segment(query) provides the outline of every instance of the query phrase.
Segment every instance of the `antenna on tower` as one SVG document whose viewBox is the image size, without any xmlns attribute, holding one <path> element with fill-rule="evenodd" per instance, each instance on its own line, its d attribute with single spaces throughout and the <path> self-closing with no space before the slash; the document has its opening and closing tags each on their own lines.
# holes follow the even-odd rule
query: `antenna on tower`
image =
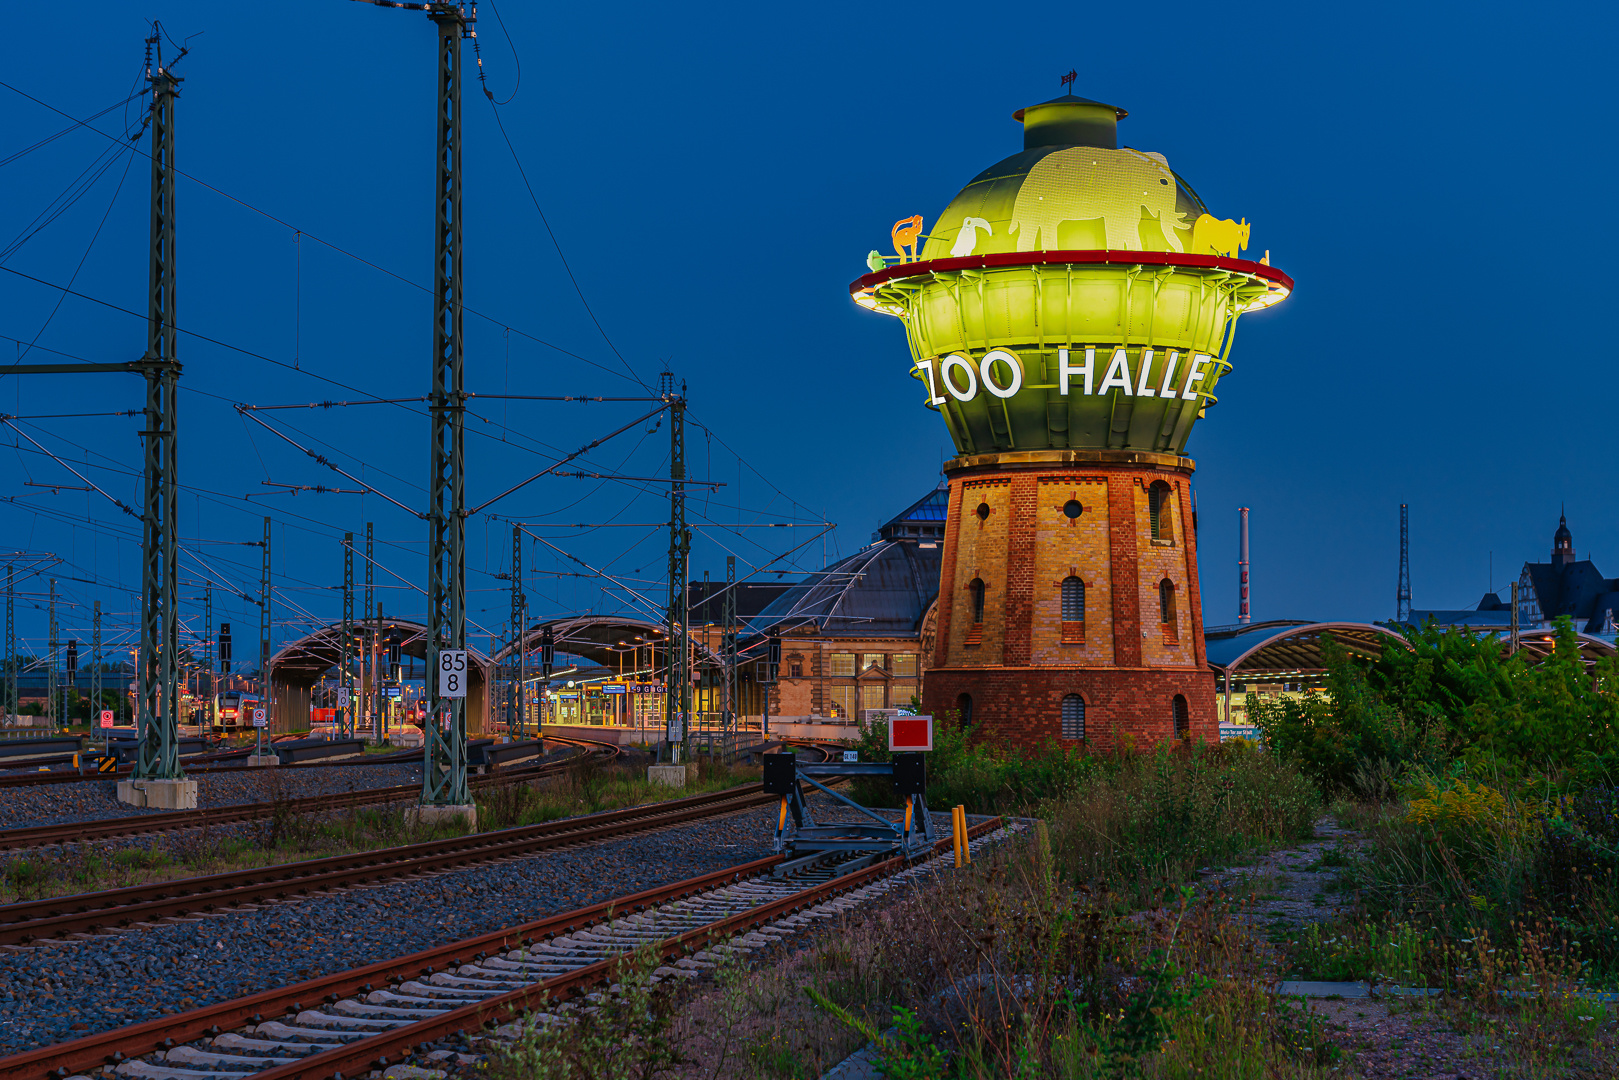
<svg viewBox="0 0 1619 1080">
<path fill-rule="evenodd" d="M 1396 621 L 1403 623 L 1409 622 L 1411 617 L 1411 593 L 1409 569 L 1408 516 L 1408 504 L 1400 504 L 1400 550 L 1399 571 L 1396 602 L 1397 606 Z"/>
</svg>

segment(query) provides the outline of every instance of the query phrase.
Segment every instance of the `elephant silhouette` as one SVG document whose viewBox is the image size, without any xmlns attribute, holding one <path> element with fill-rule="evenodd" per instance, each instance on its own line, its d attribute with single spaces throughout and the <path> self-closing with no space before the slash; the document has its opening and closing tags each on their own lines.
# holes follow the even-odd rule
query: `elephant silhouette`
<svg viewBox="0 0 1619 1080">
<path fill-rule="evenodd" d="M 1234 222 L 1228 219 L 1215 219 L 1206 213 L 1199 216 L 1193 224 L 1192 249 L 1194 253 L 1222 255 L 1235 258 L 1239 252 L 1247 248 L 1251 227 L 1244 218 L 1241 222 Z"/>
<path fill-rule="evenodd" d="M 1056 247 L 1059 225 L 1066 221 L 1102 220 L 1108 250 L 1142 250 L 1140 231 L 1143 210 L 1156 219 L 1168 245 L 1175 251 L 1183 251 L 1179 233 L 1190 228 L 1177 208 L 1177 182 L 1163 155 L 1127 149 L 1115 150 L 1074 146 L 1046 155 L 1031 168 L 1015 199 L 1009 233 L 1017 233 L 1017 251 L 1051 250 Z"/>
<path fill-rule="evenodd" d="M 963 257 L 972 255 L 976 248 L 979 228 L 993 237 L 994 233 L 992 225 L 983 218 L 969 216 L 964 218 L 956 239 L 950 251 L 951 257 Z"/>
</svg>

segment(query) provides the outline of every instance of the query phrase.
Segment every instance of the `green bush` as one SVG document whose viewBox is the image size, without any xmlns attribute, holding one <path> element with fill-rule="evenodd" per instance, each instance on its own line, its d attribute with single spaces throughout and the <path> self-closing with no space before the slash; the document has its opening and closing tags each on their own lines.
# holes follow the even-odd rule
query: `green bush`
<svg viewBox="0 0 1619 1080">
<path fill-rule="evenodd" d="M 1579 783 L 1612 775 L 1619 764 L 1619 658 L 1608 658 L 1589 671 L 1580 656 L 1577 637 L 1568 618 L 1558 618 L 1553 654 L 1540 661 L 1526 652 L 1504 657 L 1500 641 L 1462 629 L 1441 629 L 1432 623 L 1405 631 L 1409 649 L 1389 641 L 1375 661 L 1354 660 L 1328 638 L 1322 644 L 1329 680 L 1325 695 L 1255 702 L 1249 711 L 1272 751 L 1293 762 L 1327 792 L 1350 791 L 1369 798 L 1387 798 L 1393 781 L 1407 769 L 1443 774 L 1458 759 L 1471 767 L 1526 780 L 1544 776 Z"/>
</svg>

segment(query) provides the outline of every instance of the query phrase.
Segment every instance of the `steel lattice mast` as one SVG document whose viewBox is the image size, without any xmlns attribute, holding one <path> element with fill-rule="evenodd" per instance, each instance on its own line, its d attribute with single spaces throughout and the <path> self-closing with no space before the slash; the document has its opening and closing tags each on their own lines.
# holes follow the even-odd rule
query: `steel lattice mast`
<svg viewBox="0 0 1619 1080">
<path fill-rule="evenodd" d="M 345 532 L 343 541 L 344 565 L 342 643 L 340 674 L 340 684 L 342 701 L 340 725 L 340 736 L 349 737 L 357 734 L 359 726 L 355 718 L 355 694 L 352 667 L 352 659 L 354 651 L 354 601 L 353 532 Z"/>
<path fill-rule="evenodd" d="M 14 599 L 15 591 L 14 564 L 8 564 L 7 575 L 5 626 L 6 648 L 6 681 L 4 707 L 4 718 L 8 722 L 16 715 L 18 704 L 18 672 L 16 650 L 14 613 Z"/>
<path fill-rule="evenodd" d="M 99 713 L 103 707 L 102 698 L 102 688 L 101 617 L 101 603 L 96 599 L 93 610 L 92 650 L 91 661 L 91 702 L 90 723 L 92 728 L 96 728 L 99 718 Z"/>
<path fill-rule="evenodd" d="M 1411 591 L 1409 571 L 1408 512 L 1408 504 L 1400 504 L 1400 537 L 1399 570 L 1396 605 L 1396 620 L 1401 623 L 1408 622 L 1411 617 Z"/>
<path fill-rule="evenodd" d="M 688 749 L 691 735 L 689 721 L 690 686 L 687 602 L 687 579 L 690 538 L 685 516 L 685 462 L 684 397 L 675 393 L 672 372 L 663 372 L 660 377 L 660 394 L 668 405 L 671 425 L 670 476 L 670 504 L 665 706 L 666 738 L 669 743 L 680 742 L 683 750 Z"/>
<path fill-rule="evenodd" d="M 438 696 L 438 654 L 441 649 L 465 650 L 464 335 L 463 315 L 462 210 L 461 38 L 476 15 L 456 4 L 429 5 L 429 17 L 438 27 L 438 71 L 435 236 L 434 345 L 430 399 L 432 429 L 430 477 L 427 678 L 428 720 L 425 726 L 423 805 L 462 806 L 471 804 L 466 772 L 466 698 Z"/>
<path fill-rule="evenodd" d="M 263 522 L 259 635 L 260 674 L 262 703 L 266 713 L 266 727 L 255 729 L 256 753 L 266 755 L 269 751 L 268 725 L 274 721 L 274 708 L 271 663 L 271 610 L 272 606 L 271 583 L 271 517 L 265 516 Z"/>
<path fill-rule="evenodd" d="M 137 723 L 140 749 L 131 775 L 135 779 L 177 779 L 184 776 L 178 761 L 177 614 L 177 383 L 180 372 L 176 349 L 176 260 L 174 104 L 180 80 L 158 64 L 149 74 L 153 97 L 151 109 L 152 145 L 148 344 L 145 356 L 136 364 L 146 379 L 141 641 L 139 657 Z"/>
<path fill-rule="evenodd" d="M 521 527 L 514 524 L 512 536 L 511 579 L 511 622 L 515 655 L 508 657 L 508 666 L 511 670 L 512 680 L 507 728 L 509 735 L 521 736 L 524 730 L 526 718 L 524 714 L 525 696 L 523 681 L 525 674 L 523 660 L 525 649 L 525 599 L 522 586 L 521 551 Z"/>
<path fill-rule="evenodd" d="M 47 695 L 46 716 L 49 722 L 48 726 L 54 734 L 59 726 L 57 708 L 58 704 L 57 649 L 60 643 L 58 639 L 59 631 L 56 604 L 56 578 L 49 581 L 47 659 Z"/>
</svg>

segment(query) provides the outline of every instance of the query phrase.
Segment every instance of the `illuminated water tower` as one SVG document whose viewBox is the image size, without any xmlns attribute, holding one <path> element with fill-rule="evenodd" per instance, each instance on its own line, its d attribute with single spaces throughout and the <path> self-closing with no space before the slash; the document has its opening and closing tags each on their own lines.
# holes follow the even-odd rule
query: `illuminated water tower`
<svg viewBox="0 0 1619 1080">
<path fill-rule="evenodd" d="M 1138 749 L 1171 738 L 1217 739 L 1213 677 L 1205 662 L 1187 439 L 1228 371 L 1237 317 L 1285 299 L 1293 281 L 1263 261 L 1245 260 L 1249 224 L 1215 217 L 1161 154 L 1117 146 L 1118 108 L 1072 95 L 1015 112 L 1024 129 L 1024 150 L 981 172 L 926 230 L 919 216 L 894 226 L 895 257 L 870 254 L 871 272 L 850 286 L 856 303 L 902 320 L 926 404 L 941 415 L 958 453 L 946 466 L 950 495 L 937 624 L 923 705 L 936 715 L 955 709 L 974 727 L 1029 746 L 1055 737 L 1107 748 L 1127 734 Z"/>
</svg>

